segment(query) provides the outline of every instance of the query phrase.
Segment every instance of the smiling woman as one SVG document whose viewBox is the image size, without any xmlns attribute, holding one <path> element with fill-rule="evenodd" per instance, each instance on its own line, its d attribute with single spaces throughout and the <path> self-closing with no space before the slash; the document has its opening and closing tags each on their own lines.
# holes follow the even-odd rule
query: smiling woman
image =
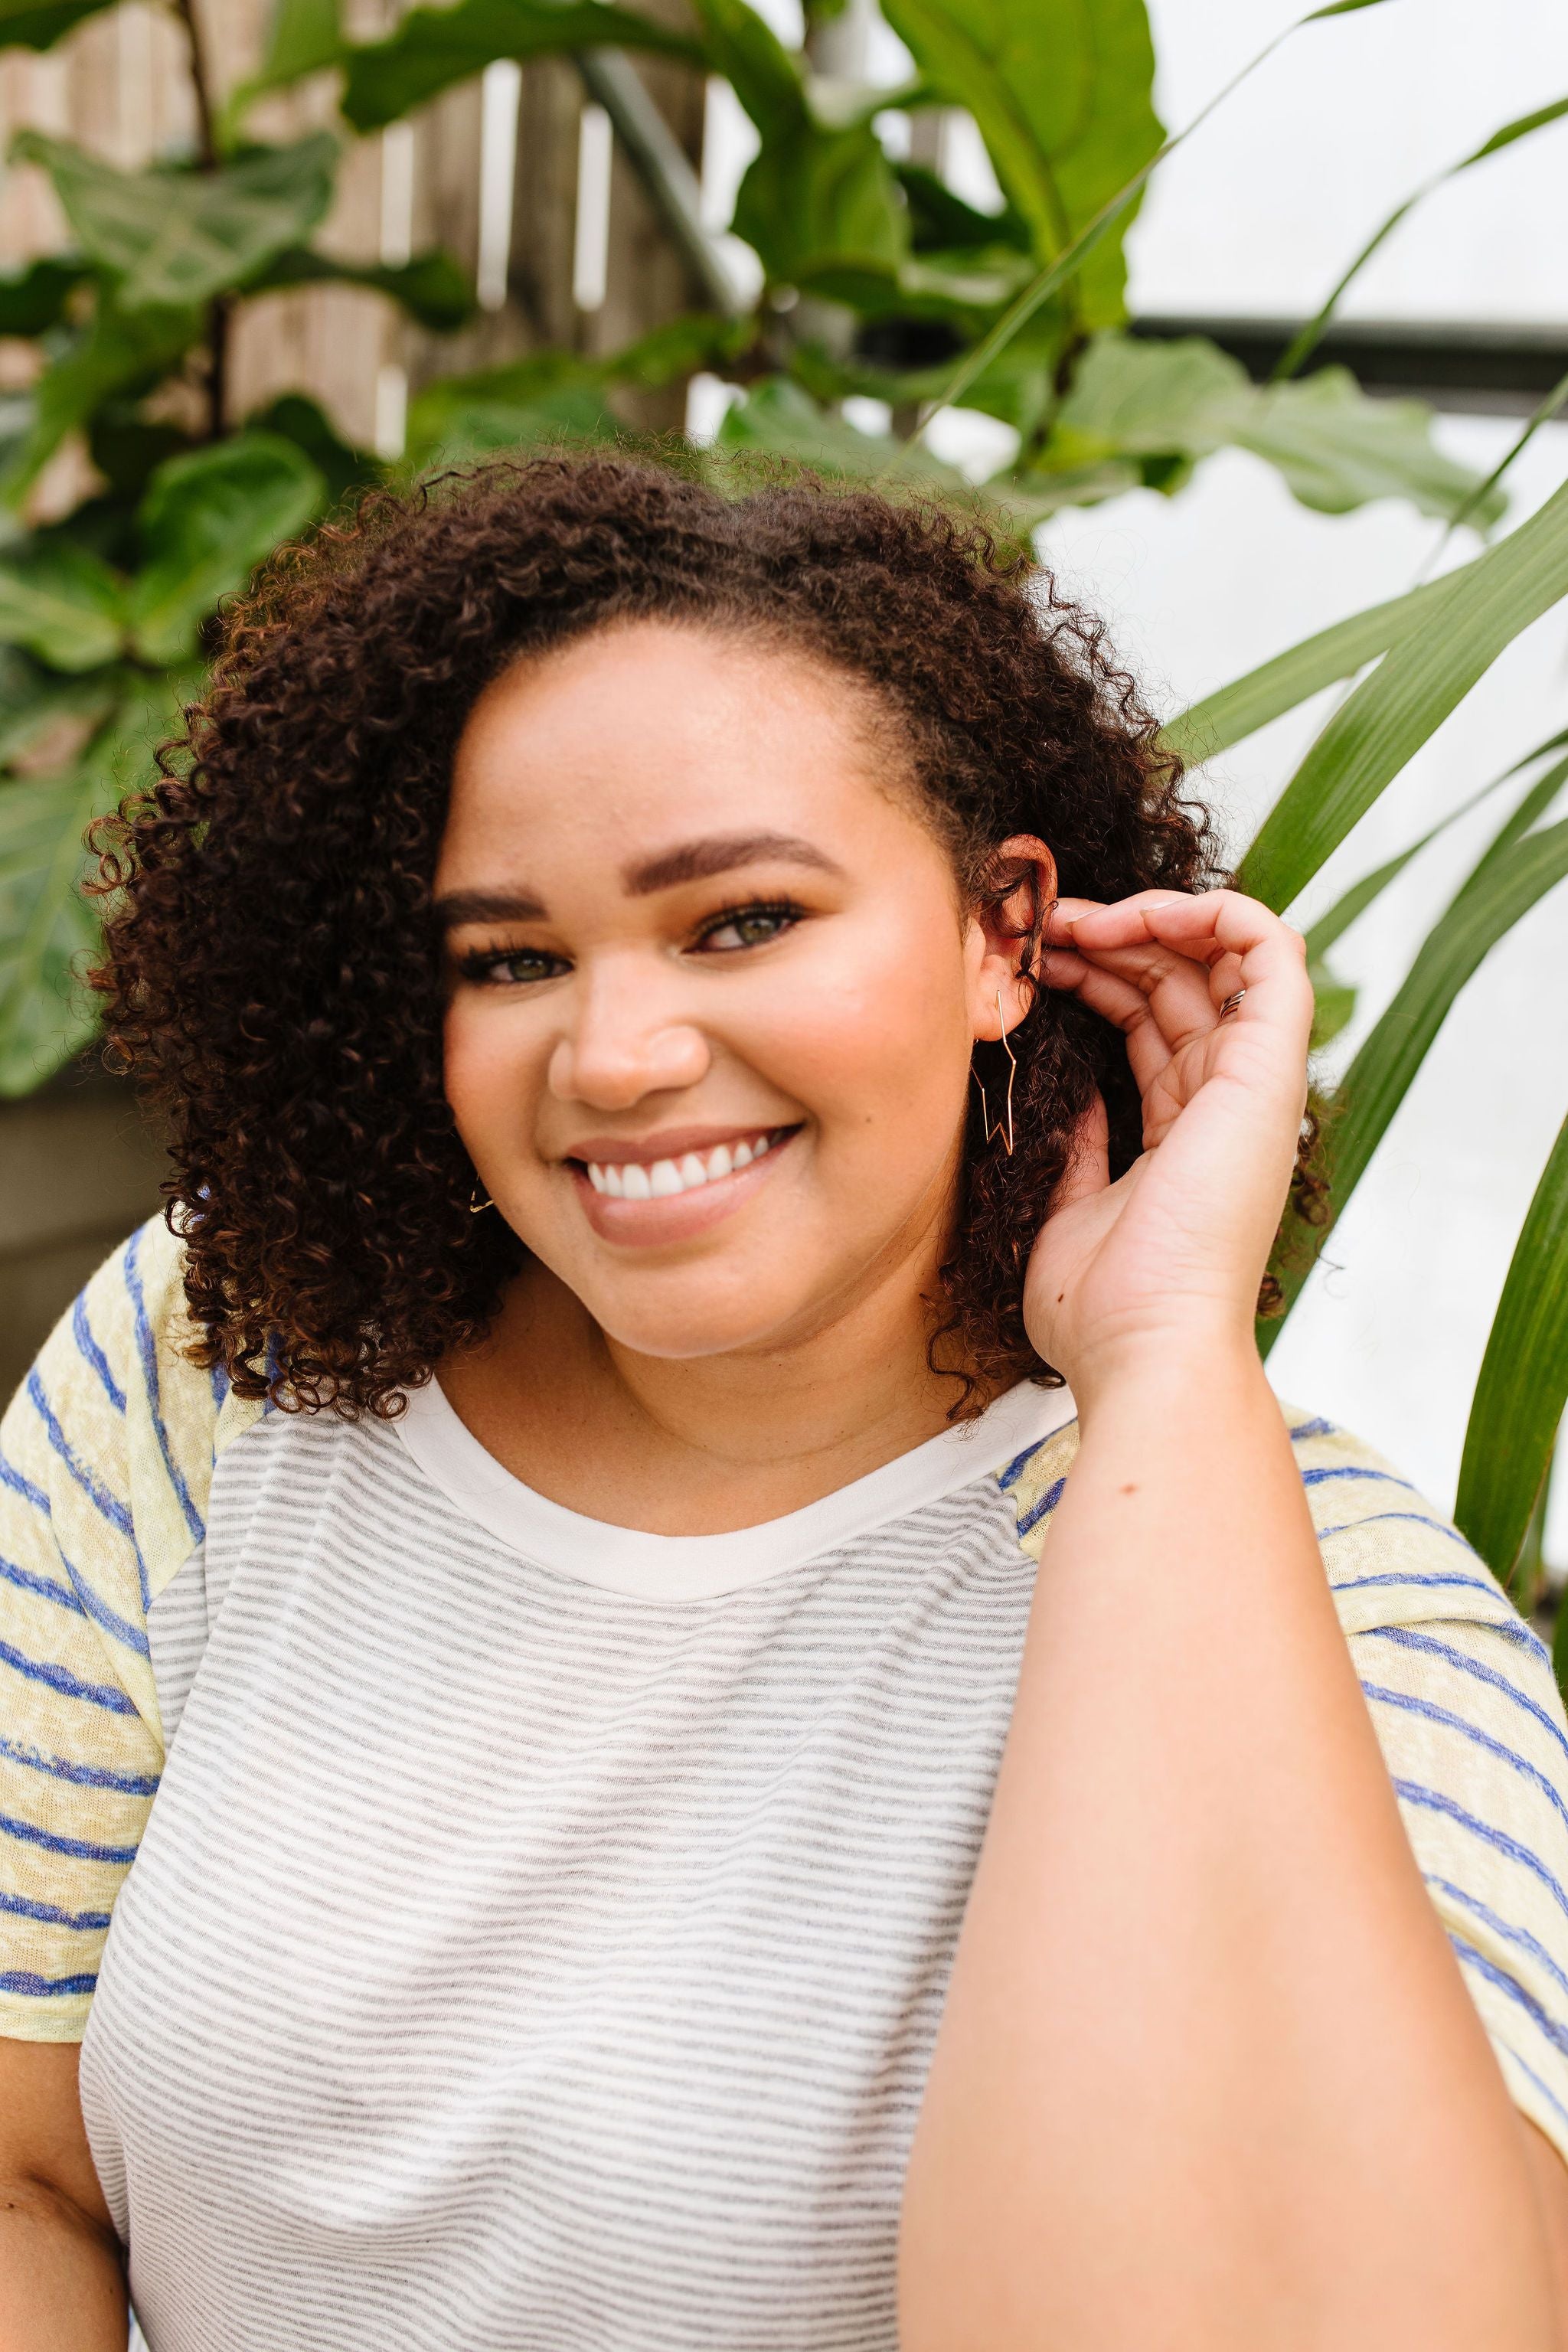
<svg viewBox="0 0 1568 2352">
<path fill-rule="evenodd" d="M 963 517 L 799 483 L 734 497 L 628 460 L 548 458 L 365 513 L 283 564 L 248 608 L 164 778 L 106 837 L 110 1029 L 169 1124 L 171 1212 L 117 1252 L 49 1341 L 0 1436 L 0 2340 L 9 2352 L 122 2346 L 130 2301 L 151 2352 L 1550 2352 L 1568 2315 L 1568 1731 L 1541 1647 L 1454 1530 L 1352 1437 L 1272 1401 L 1251 1338 L 1260 1279 L 1301 1146 L 1311 1000 L 1298 935 L 1206 873 L 1204 826 L 1093 623 Z"/>
</svg>

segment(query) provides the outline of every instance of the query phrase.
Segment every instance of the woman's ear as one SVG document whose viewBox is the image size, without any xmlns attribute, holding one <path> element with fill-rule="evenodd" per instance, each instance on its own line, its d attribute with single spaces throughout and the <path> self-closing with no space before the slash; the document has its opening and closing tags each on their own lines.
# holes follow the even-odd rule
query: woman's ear
<svg viewBox="0 0 1568 2352">
<path fill-rule="evenodd" d="M 1037 835 L 1011 835 L 996 848 L 981 885 L 982 895 L 971 916 L 967 940 L 972 1017 L 975 1038 L 994 1040 L 1023 1019 L 1035 997 L 1028 980 L 1037 975 L 1043 929 L 1058 893 L 1057 867 L 1050 848 Z M 998 1022 L 997 994 L 1001 997 L 1002 1023 Z"/>
</svg>

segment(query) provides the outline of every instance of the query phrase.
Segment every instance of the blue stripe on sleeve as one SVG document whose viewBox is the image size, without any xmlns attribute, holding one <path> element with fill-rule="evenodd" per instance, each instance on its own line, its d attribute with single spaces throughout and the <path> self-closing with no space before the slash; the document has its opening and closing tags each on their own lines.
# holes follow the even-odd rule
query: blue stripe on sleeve
<svg viewBox="0 0 1568 2352">
<path fill-rule="evenodd" d="M 127 1242 L 123 1262 L 126 1280 L 133 1308 L 137 1340 L 148 1404 L 164 1466 L 171 1480 L 194 1540 L 200 1543 L 205 1535 L 205 1525 L 193 1502 L 185 1480 L 175 1465 L 163 1416 L 155 1344 L 148 1318 L 139 1265 L 141 1233 L 139 1228 Z"/>
<path fill-rule="evenodd" d="M 1449 1881 L 1432 1874 L 1426 1874 L 1427 1885 L 1465 1907 L 1500 1937 L 1523 1951 L 1546 1970 L 1564 1995 L 1568 1995 L 1568 1974 L 1528 1930 L 1502 1918 L 1479 1898 Z"/>
<path fill-rule="evenodd" d="M 1561 2054 L 1568 2055 L 1568 2028 L 1552 2019 L 1533 1996 L 1511 1976 L 1452 1931 L 1448 1939 L 1461 1961 L 1476 1969 L 1482 1977 L 1521 2008 L 1542 2034 Z"/>
<path fill-rule="evenodd" d="M 153 1797 L 160 1784 L 160 1774 L 124 1772 L 50 1755 L 0 1735 L 0 1754 L 24 1767 L 69 1783 L 138 1796 Z"/>
<path fill-rule="evenodd" d="M 93 1992 L 98 1983 L 97 1972 L 49 1979 L 30 1971 L 0 1971 L 0 1992 L 38 1998 Z"/>
<path fill-rule="evenodd" d="M 1020 1537 L 1027 1533 L 1054 1508 L 1067 1484 L 1065 1476 L 1056 1480 L 1018 1518 L 1017 1530 Z"/>
<path fill-rule="evenodd" d="M 1461 1534 L 1439 1519 L 1415 1511 L 1389 1511 L 1368 1515 L 1356 1521 L 1341 1523 L 1317 1530 L 1320 1541 L 1339 1533 L 1354 1531 L 1368 1526 L 1395 1521 L 1418 1524 L 1458 1544 L 1468 1551 L 1471 1549 Z"/>
<path fill-rule="evenodd" d="M 1333 1580 L 1333 1590 L 1337 1592 L 1380 1587 L 1464 1588 L 1484 1591 L 1495 1599 L 1503 1598 L 1500 1588 L 1489 1579 L 1453 1573 L 1423 1573 L 1389 1571 L 1347 1580 Z"/>
<path fill-rule="evenodd" d="M 49 1505 L 47 1496 L 22 1474 L 4 1454 L 0 1454 L 0 1483 L 48 1517 Z"/>
<path fill-rule="evenodd" d="M 47 1903 L 38 1902 L 0 1889 L 0 1913 L 5 1913 L 79 1932 L 102 1931 L 110 1925 L 110 1915 L 106 1912 L 72 1913 Z"/>
<path fill-rule="evenodd" d="M 0 1812 L 0 1832 L 29 1844 L 75 1859 L 129 1865 L 136 1858 L 136 1846 L 110 1846 L 94 1842 L 63 1837 L 34 1824 Z"/>
<path fill-rule="evenodd" d="M 73 1586 L 39 1575 L 0 1555 L 0 1580 L 48 1600 L 74 1614 L 83 1613 L 79 1598 Z"/>
<path fill-rule="evenodd" d="M 1568 1735 L 1544 1708 L 1497 1670 L 1437 1638 L 1404 1627 L 1373 1628 L 1357 1639 L 1374 1639 L 1390 1642 L 1400 1647 L 1441 1659 L 1449 1665 L 1501 1694 L 1542 1727 L 1568 1759 Z"/>
<path fill-rule="evenodd" d="M 1042 1439 L 1034 1443 L 1015 1457 L 997 1475 L 998 1486 L 1004 1490 L 1010 1488 L 1016 1481 L 1025 1467 L 1048 1441 Z"/>
<path fill-rule="evenodd" d="M 1316 1418 L 1304 1423 L 1289 1430 L 1289 1435 L 1292 1443 L 1300 1442 L 1318 1437 L 1335 1433 L 1333 1424 L 1324 1418 Z"/>
<path fill-rule="evenodd" d="M 1391 1472 L 1355 1465 L 1308 1468 L 1300 1473 L 1304 1486 L 1310 1487 L 1332 1481 L 1353 1478 L 1380 1483 L 1391 1483 L 1413 1494 L 1417 1491 L 1408 1481 Z"/>
<path fill-rule="evenodd" d="M 1479 1820 L 1452 1799 L 1420 1783 L 1394 1777 L 1392 1784 L 1400 1801 L 1451 1820 L 1494 1850 L 1529 1871 L 1547 1890 L 1560 1909 L 1568 1916 L 1568 1895 L 1553 1874 L 1534 1853 L 1504 1832 Z"/>
<path fill-rule="evenodd" d="M 134 1544 L 135 1538 L 131 1511 L 104 1485 L 89 1465 L 83 1463 L 73 1448 L 49 1402 L 36 1367 L 27 1373 L 25 1391 L 41 1419 L 51 1449 L 64 1465 L 68 1473 L 110 1525 Z"/>
<path fill-rule="evenodd" d="M 126 1398 L 90 1328 L 86 1309 L 86 1292 L 78 1295 L 73 1312 L 72 1331 L 79 1352 L 97 1375 L 111 1404 L 122 1416 L 126 1409 Z"/>
<path fill-rule="evenodd" d="M 1549 1778 L 1526 1759 L 1460 1715 L 1432 1701 L 1363 1681 L 1361 1686 L 1368 1700 L 1438 1723 L 1501 1761 L 1543 1795 L 1568 1827 L 1568 1803 Z"/>
<path fill-rule="evenodd" d="M 1551 2089 L 1510 2044 L 1507 2046 L 1509 2055 L 1560 2117 L 1568 2125 L 1568 2111 Z"/>
<path fill-rule="evenodd" d="M 67 1669 L 47 1662 L 34 1660 L 0 1639 L 0 1664 L 7 1664 L 29 1679 L 37 1681 L 63 1696 L 79 1698 L 112 1712 L 128 1716 L 137 1714 L 133 1702 L 118 1687 L 82 1681 Z"/>
</svg>

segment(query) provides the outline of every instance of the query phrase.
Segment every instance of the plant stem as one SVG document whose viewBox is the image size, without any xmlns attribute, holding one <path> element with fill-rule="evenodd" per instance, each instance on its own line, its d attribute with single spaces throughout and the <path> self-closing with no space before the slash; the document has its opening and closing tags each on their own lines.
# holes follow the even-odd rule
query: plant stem
<svg viewBox="0 0 1568 2352">
<path fill-rule="evenodd" d="M 188 40 L 192 85 L 196 111 L 199 156 L 202 169 L 210 173 L 219 167 L 212 89 L 205 60 L 203 40 L 195 10 L 195 0 L 175 0 L 176 11 L 184 26 Z"/>
<path fill-rule="evenodd" d="M 176 10 L 186 34 L 192 89 L 196 114 L 199 164 L 204 173 L 215 173 L 219 167 L 214 95 L 195 0 L 175 0 Z M 226 417 L 229 308 L 221 295 L 211 303 L 208 315 L 207 427 L 209 440 L 222 436 Z"/>
</svg>

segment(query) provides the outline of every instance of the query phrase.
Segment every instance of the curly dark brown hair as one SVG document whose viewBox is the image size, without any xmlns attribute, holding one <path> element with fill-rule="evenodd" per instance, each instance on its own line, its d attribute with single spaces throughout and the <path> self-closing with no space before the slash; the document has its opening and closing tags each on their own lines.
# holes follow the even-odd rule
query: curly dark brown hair
<svg viewBox="0 0 1568 2352">
<path fill-rule="evenodd" d="M 164 1122 L 173 1155 L 165 1213 L 187 1243 L 186 1288 L 201 1362 L 225 1368 L 237 1392 L 302 1409 L 389 1414 L 447 1350 L 483 1331 L 523 1250 L 500 1218 L 468 1214 L 474 1173 L 442 1091 L 443 970 L 429 903 L 456 745 L 478 696 L 508 663 L 609 623 L 656 615 L 787 640 L 872 687 L 900 728 L 914 782 L 972 899 L 1000 895 L 994 851 L 1008 835 L 1035 832 L 1054 846 L 1063 894 L 1110 899 L 1155 885 L 1190 890 L 1215 879 L 1205 820 L 1098 624 L 973 513 L 797 478 L 720 486 L 641 457 L 554 453 L 369 501 L 355 516 L 283 554 L 227 618 L 209 693 L 160 761 L 161 781 L 100 833 L 108 946 L 92 981 L 105 998 L 111 1055 L 136 1074 Z M 1029 1348 L 1019 1303 L 1025 1259 L 1064 1170 L 1071 1129 L 1098 1086 L 1108 1103 L 1113 1171 L 1141 1150 L 1140 1106 L 1119 1034 L 1069 998 L 1042 994 L 1016 1032 L 1015 1153 L 989 1145 L 973 1096 L 958 1213 L 933 1315 L 932 1364 L 963 1379 L 960 1413 L 1002 1382 L 1052 1374 Z M 980 1046 L 975 1063 L 995 1102 L 1006 1068 L 1000 1047 Z"/>
</svg>

